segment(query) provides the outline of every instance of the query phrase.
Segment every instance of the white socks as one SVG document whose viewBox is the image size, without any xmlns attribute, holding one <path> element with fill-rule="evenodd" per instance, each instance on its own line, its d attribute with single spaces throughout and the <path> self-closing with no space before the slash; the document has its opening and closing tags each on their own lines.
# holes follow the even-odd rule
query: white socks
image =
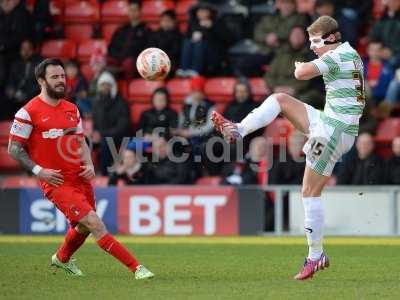
<svg viewBox="0 0 400 300">
<path fill-rule="evenodd" d="M 258 107 L 248 114 L 241 122 L 237 124 L 239 133 L 243 137 L 252 132 L 269 124 L 278 116 L 281 111 L 281 107 L 280 107 L 279 103 L 274 95 L 271 95 Z"/>
<path fill-rule="evenodd" d="M 322 231 L 324 215 L 323 217 L 323 209 L 322 202 L 320 197 L 303 197 L 303 202 L 305 217 L 304 226 L 307 239 L 309 247 L 309 251 L 308 258 L 314 261 L 318 260 L 323 252 L 323 248 L 322 244 L 323 240 L 323 235 Z"/>
</svg>

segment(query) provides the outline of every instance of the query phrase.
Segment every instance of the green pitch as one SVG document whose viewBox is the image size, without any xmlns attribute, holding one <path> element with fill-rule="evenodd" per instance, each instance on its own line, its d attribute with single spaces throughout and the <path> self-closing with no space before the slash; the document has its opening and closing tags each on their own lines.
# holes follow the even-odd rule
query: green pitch
<svg viewBox="0 0 400 300">
<path fill-rule="evenodd" d="M 79 266 L 86 276 L 82 278 L 71 278 L 60 270 L 55 271 L 49 267 L 50 256 L 57 248 L 63 237 L 28 237 L 0 236 L 0 299 L 94 299 L 98 300 L 107 299 L 305 299 L 400 299 L 399 271 L 400 267 L 400 239 L 340 238 L 326 238 L 326 248 L 331 260 L 331 266 L 328 270 L 317 273 L 313 280 L 302 282 L 296 282 L 292 278 L 302 264 L 306 249 L 303 238 L 250 237 L 220 238 L 145 238 L 121 237 L 122 241 L 133 251 L 143 264 L 157 275 L 153 280 L 139 281 L 112 257 L 100 250 L 90 238 L 75 256 Z"/>
</svg>

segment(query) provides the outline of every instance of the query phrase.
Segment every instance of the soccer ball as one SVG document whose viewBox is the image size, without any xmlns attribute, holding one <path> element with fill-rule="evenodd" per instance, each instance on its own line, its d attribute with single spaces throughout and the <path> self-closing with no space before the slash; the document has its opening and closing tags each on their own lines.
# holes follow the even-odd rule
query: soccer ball
<svg viewBox="0 0 400 300">
<path fill-rule="evenodd" d="M 158 48 L 147 48 L 141 52 L 137 59 L 136 64 L 137 69 L 140 75 L 146 80 L 152 81 L 163 80 L 168 74 L 170 70 L 171 66 L 170 60 L 167 54 L 162 50 Z"/>
</svg>

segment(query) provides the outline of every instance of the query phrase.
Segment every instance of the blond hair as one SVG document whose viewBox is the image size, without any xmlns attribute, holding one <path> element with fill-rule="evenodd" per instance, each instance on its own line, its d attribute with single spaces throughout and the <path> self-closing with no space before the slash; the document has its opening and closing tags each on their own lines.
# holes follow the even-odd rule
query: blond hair
<svg viewBox="0 0 400 300">
<path fill-rule="evenodd" d="M 316 35 L 320 34 L 323 36 L 330 33 L 335 34 L 336 40 L 340 40 L 341 36 L 340 32 L 337 30 L 339 29 L 338 22 L 333 18 L 329 16 L 321 16 L 316 20 L 307 28 L 307 32 L 311 35 Z"/>
</svg>

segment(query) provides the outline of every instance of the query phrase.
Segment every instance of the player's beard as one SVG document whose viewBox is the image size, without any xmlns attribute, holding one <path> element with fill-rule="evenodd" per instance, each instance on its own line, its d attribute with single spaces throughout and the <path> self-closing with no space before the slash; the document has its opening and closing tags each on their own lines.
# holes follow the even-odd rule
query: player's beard
<svg viewBox="0 0 400 300">
<path fill-rule="evenodd" d="M 46 86 L 46 90 L 49 97 L 55 99 L 61 99 L 65 97 L 66 89 L 66 88 L 65 84 L 60 83 L 55 87 L 61 86 L 65 87 L 64 88 L 62 92 L 54 89 L 49 85 L 47 81 L 45 82 Z"/>
</svg>

